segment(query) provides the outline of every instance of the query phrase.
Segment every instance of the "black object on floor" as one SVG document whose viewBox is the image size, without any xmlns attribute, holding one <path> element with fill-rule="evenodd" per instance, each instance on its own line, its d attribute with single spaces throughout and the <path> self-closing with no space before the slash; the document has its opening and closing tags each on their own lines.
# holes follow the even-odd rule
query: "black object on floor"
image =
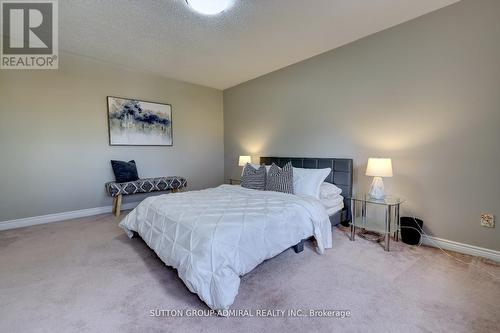
<svg viewBox="0 0 500 333">
<path fill-rule="evenodd" d="M 401 233 L 401 237 L 403 242 L 410 245 L 419 245 L 421 237 L 421 232 L 423 225 L 423 221 L 420 219 L 412 217 L 401 217 L 400 219 Z"/>
</svg>

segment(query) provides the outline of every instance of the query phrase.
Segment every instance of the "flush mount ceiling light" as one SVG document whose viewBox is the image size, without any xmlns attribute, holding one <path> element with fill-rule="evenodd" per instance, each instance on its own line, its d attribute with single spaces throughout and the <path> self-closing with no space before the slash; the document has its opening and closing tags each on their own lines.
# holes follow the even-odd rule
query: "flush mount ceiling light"
<svg viewBox="0 0 500 333">
<path fill-rule="evenodd" d="M 208 15 L 212 15 L 219 14 L 230 6 L 233 0 L 186 0 L 186 3 L 193 9 L 198 12 L 202 14 Z"/>
</svg>

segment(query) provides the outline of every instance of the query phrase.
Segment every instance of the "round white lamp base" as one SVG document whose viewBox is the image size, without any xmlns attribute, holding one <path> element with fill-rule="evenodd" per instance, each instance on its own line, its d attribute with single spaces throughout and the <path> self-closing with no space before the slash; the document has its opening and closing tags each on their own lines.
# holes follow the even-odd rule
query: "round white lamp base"
<svg viewBox="0 0 500 333">
<path fill-rule="evenodd" d="M 371 186 L 369 193 L 370 197 L 376 199 L 384 199 L 385 197 L 385 193 L 383 181 L 381 177 L 374 177 Z"/>
</svg>

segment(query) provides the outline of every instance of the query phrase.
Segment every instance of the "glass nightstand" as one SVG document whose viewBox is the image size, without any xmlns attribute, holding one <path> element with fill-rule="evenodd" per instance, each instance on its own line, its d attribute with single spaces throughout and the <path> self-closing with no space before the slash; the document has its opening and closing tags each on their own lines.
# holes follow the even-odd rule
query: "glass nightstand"
<svg viewBox="0 0 500 333">
<path fill-rule="evenodd" d="M 389 251 L 391 231 L 391 227 L 394 227 L 394 239 L 399 242 L 400 218 L 400 205 L 406 201 L 404 198 L 398 196 L 388 195 L 383 199 L 376 199 L 372 198 L 367 194 L 361 194 L 357 195 L 355 194 L 349 198 L 351 201 L 351 213 L 352 219 L 351 224 L 351 241 L 355 241 L 355 235 L 356 227 L 361 227 L 365 230 L 375 231 L 383 234 L 385 239 L 385 250 Z M 380 224 L 368 222 L 366 216 L 367 210 L 367 204 L 383 206 L 385 209 L 385 219 L 382 227 Z M 361 204 L 361 222 L 356 221 L 356 206 Z"/>
</svg>

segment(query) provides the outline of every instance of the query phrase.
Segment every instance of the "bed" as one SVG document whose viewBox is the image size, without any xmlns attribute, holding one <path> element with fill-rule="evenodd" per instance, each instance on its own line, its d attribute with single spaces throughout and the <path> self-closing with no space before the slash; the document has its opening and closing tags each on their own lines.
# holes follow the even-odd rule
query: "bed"
<svg viewBox="0 0 500 333">
<path fill-rule="evenodd" d="M 232 304 L 238 292 L 241 276 L 249 272 L 263 261 L 273 257 L 291 247 L 303 244 L 303 240 L 311 237 L 315 238 L 318 253 L 323 253 L 325 249 L 332 247 L 331 225 L 350 218 L 347 200 L 342 210 L 329 216 L 320 201 L 312 197 L 295 195 L 269 191 L 260 191 L 229 185 L 222 185 L 216 188 L 150 197 L 142 202 L 121 221 L 120 225 L 131 238 L 137 232 L 166 265 L 174 267 L 190 291 L 196 293 L 211 309 L 218 310 L 228 309 Z M 352 186 L 352 161 L 343 159 L 280 158 L 265 157 L 260 160 L 266 164 L 275 163 L 282 166 L 290 160 L 295 167 L 314 168 L 323 168 L 330 167 L 332 171 L 325 181 L 331 182 L 342 188 L 344 197 L 349 196 Z"/>
</svg>

